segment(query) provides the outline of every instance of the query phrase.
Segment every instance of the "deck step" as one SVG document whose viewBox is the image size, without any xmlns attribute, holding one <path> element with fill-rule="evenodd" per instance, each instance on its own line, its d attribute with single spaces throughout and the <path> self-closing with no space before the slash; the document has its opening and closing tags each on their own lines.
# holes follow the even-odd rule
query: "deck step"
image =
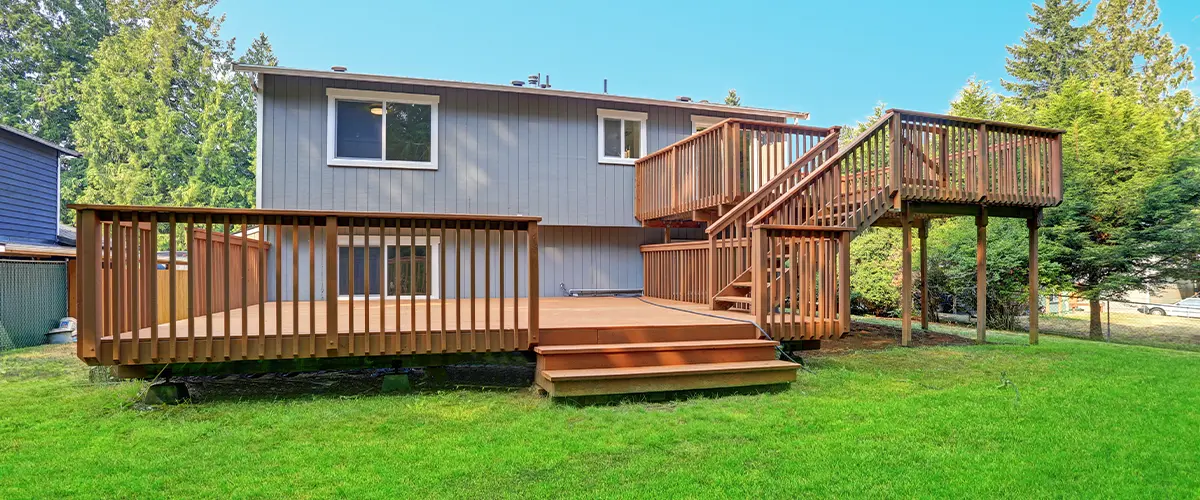
<svg viewBox="0 0 1200 500">
<path fill-rule="evenodd" d="M 752 286 L 752 282 L 748 281 L 737 281 L 739 282 L 735 282 L 731 283 L 731 286 L 738 287 L 744 287 L 748 288 Z"/>
<path fill-rule="evenodd" d="M 724 339 L 716 340 L 606 344 L 590 344 L 535 347 L 538 356 L 538 369 L 544 371 L 568 369 L 597 369 L 679 365 L 774 360 L 777 342 L 768 340 L 746 339 Z"/>
<path fill-rule="evenodd" d="M 755 386 L 794 382 L 799 365 L 787 361 L 764 360 L 753 361 L 613 368 L 542 370 L 538 376 L 538 384 L 553 397 L 564 397 L 658 392 Z"/>
<path fill-rule="evenodd" d="M 713 299 L 717 302 L 725 302 L 737 304 L 744 304 L 748 305 L 752 303 L 752 298 L 745 296 L 718 296 Z"/>
</svg>

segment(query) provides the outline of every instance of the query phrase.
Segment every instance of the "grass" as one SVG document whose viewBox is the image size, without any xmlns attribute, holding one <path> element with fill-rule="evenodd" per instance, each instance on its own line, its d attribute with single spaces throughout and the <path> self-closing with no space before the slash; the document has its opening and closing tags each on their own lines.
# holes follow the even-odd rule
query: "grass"
<svg viewBox="0 0 1200 500">
<path fill-rule="evenodd" d="M 1110 314 L 1106 313 L 1101 316 L 1102 324 L 1106 332 L 1111 331 L 1111 340 L 1116 342 L 1200 351 L 1200 319 L 1165 316 L 1158 316 L 1126 312 L 1114 312 Z M 1086 337 L 1089 333 L 1090 317 L 1087 313 L 1041 315 L 1039 319 L 1039 326 L 1042 331 L 1054 333 Z"/>
<path fill-rule="evenodd" d="M 553 403 L 525 391 L 505 392 L 461 390 L 425 394 L 218 402 L 139 410 L 131 404 L 142 383 L 88 384 L 85 370 L 64 346 L 50 346 L 0 353 L 0 498 L 61 497 L 215 498 L 444 497 L 702 497 L 895 496 L 1116 497 L 1194 497 L 1200 493 L 1200 354 L 1045 336 L 1040 346 L 1027 347 L 1023 336 L 992 334 L 990 345 L 882 350 L 812 359 L 813 374 L 800 372 L 798 382 L 782 393 L 695 399 L 679 402 L 576 407 Z"/>
</svg>

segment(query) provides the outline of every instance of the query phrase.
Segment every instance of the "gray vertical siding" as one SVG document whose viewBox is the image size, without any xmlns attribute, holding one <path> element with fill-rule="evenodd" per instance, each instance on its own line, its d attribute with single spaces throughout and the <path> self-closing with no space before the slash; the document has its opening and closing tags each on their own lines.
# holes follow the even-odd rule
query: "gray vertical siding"
<svg viewBox="0 0 1200 500">
<path fill-rule="evenodd" d="M 642 261 L 639 246 L 662 241 L 662 229 L 551 226 L 540 228 L 539 254 L 540 262 L 540 289 L 543 296 L 559 296 L 561 288 L 642 288 Z M 459 289 L 464 297 L 470 295 L 471 285 L 469 267 L 470 232 L 462 231 L 462 244 L 456 241 L 451 230 L 445 239 L 447 287 L 439 292 L 442 298 L 455 298 Z M 282 242 L 283 300 L 291 300 L 293 277 L 290 272 L 292 260 L 291 229 L 284 226 Z M 324 229 L 317 228 L 316 263 L 316 299 L 322 300 L 326 298 L 325 277 Z M 302 228 L 299 239 L 300 255 L 300 300 L 309 300 L 308 231 Z M 482 232 L 475 232 L 476 270 L 475 290 L 478 297 L 484 296 L 484 236 Z M 499 241 L 494 231 L 491 240 L 491 295 L 500 297 L 499 260 Z M 527 294 L 527 257 L 525 236 L 521 233 L 518 243 L 520 272 L 518 294 L 523 297 Z M 268 295 L 271 300 L 276 300 L 274 285 L 275 234 L 268 230 L 268 238 L 273 244 L 268 267 Z M 512 275 L 512 233 L 505 235 L 505 274 Z M 702 232 L 676 230 L 675 237 L 701 238 Z M 455 250 L 460 244 L 463 248 L 460 254 L 461 264 L 454 263 Z M 513 296 L 510 284 L 503 292 L 504 296 Z M 457 289 L 454 284 L 456 274 L 461 281 Z"/>
<path fill-rule="evenodd" d="M 0 130 L 0 241 L 52 244 L 56 243 L 58 196 L 58 153 L 53 149 L 7 132 Z"/>
<path fill-rule="evenodd" d="M 639 227 L 633 215 L 634 167 L 598 163 L 597 108 L 647 112 L 647 152 L 654 151 L 689 135 L 692 114 L 722 115 L 672 107 L 623 104 L 571 98 L 464 89 L 344 81 L 266 75 L 263 89 L 262 170 L 262 208 L 526 215 L 543 216 L 543 225 Z M 438 171 L 370 168 L 331 167 L 326 164 L 327 87 L 439 95 Z"/>
</svg>

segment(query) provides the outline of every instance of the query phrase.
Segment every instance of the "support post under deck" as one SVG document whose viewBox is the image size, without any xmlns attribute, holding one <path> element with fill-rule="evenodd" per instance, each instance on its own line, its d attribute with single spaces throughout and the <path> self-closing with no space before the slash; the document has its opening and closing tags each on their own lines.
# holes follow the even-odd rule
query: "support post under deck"
<svg viewBox="0 0 1200 500">
<path fill-rule="evenodd" d="M 902 288 L 900 300 L 902 313 L 902 329 L 901 346 L 909 346 L 911 342 L 912 298 L 912 254 L 911 213 L 905 208 L 901 215 L 901 226 L 903 247 L 902 252 Z"/>
<path fill-rule="evenodd" d="M 1028 273 L 1029 281 L 1029 345 L 1038 345 L 1039 287 L 1038 234 L 1041 221 L 1041 213 L 1039 209 L 1036 216 L 1027 220 L 1029 244 L 1029 269 Z"/>
<path fill-rule="evenodd" d="M 928 280 L 927 250 L 928 220 L 922 219 L 918 228 L 918 233 L 920 248 L 919 258 L 921 285 L 921 293 L 920 312 L 921 328 L 924 332 L 928 330 L 929 295 Z"/>
<path fill-rule="evenodd" d="M 977 343 L 986 343 L 987 294 L 986 256 L 988 215 L 985 207 L 981 207 L 980 212 L 976 217 L 977 235 L 977 257 L 976 266 L 977 306 L 976 310 L 977 324 Z"/>
</svg>

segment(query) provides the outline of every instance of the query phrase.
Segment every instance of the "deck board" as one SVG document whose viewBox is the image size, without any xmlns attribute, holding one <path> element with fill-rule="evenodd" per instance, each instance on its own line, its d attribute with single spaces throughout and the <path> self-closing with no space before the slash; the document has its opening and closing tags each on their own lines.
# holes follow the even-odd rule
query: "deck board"
<svg viewBox="0 0 1200 500">
<path fill-rule="evenodd" d="M 607 329 L 637 327 L 669 327 L 745 325 L 750 316 L 739 312 L 709 310 L 703 305 L 656 299 L 645 299 L 656 304 L 723 317 L 719 318 L 653 306 L 634 298 L 604 297 L 585 297 L 575 298 L 558 297 L 540 299 L 540 329 L 544 331 L 579 329 Z M 490 325 L 485 319 L 485 300 L 477 299 L 474 329 L 470 322 L 470 299 L 461 301 L 462 319 L 461 324 L 455 321 L 456 300 L 429 300 L 428 309 L 424 299 L 417 300 L 415 306 L 403 299 L 399 305 L 400 321 L 395 320 L 397 308 L 391 298 L 381 307 L 378 301 L 354 301 L 355 333 L 364 334 L 363 314 L 369 314 L 370 332 L 395 332 L 398 323 L 402 332 L 411 332 L 411 314 L 417 314 L 416 332 L 424 334 L 427 317 L 431 328 L 437 334 L 441 329 L 441 309 L 446 308 L 447 331 L 500 329 L 498 299 L 492 298 Z M 224 322 L 224 312 L 214 312 L 211 317 L 213 337 L 224 337 L 227 324 L 230 338 L 244 336 L 242 315 L 246 315 L 249 336 L 258 336 L 260 315 L 265 316 L 265 336 L 290 336 L 296 334 L 296 324 L 300 325 L 300 335 L 327 333 L 326 302 L 317 300 L 312 309 L 316 315 L 316 332 L 311 331 L 309 301 L 284 301 L 231 309 L 229 323 Z M 342 299 L 339 304 L 338 321 L 340 334 L 350 333 L 350 302 Z M 199 315 L 195 320 L 195 336 L 200 339 L 207 335 L 209 319 Z M 525 330 L 527 301 L 521 297 L 518 308 L 519 330 Z M 506 302 L 505 327 L 510 332 L 513 326 L 512 305 L 510 298 Z M 178 337 L 185 338 L 188 334 L 188 319 L 175 322 Z M 170 338 L 170 323 L 163 323 L 156 326 L 160 338 Z M 139 332 L 140 339 L 149 339 L 152 327 L 144 327 Z M 276 325 L 276 308 L 282 308 L 282 325 Z M 122 340 L 132 339 L 132 332 L 123 332 Z"/>
</svg>

